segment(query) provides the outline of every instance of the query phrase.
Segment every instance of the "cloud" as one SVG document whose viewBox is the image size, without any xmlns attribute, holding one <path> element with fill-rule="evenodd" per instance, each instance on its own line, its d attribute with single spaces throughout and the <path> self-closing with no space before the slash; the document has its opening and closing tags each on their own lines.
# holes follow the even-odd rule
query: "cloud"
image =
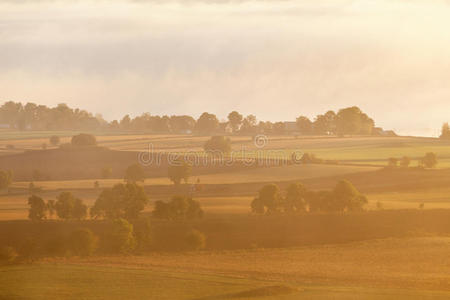
<svg viewBox="0 0 450 300">
<path fill-rule="evenodd" d="M 100 112 L 108 118 L 118 118 L 126 112 L 137 114 L 147 111 L 156 114 L 188 113 L 197 115 L 204 109 L 224 117 L 233 109 L 256 114 L 260 119 L 283 120 L 293 119 L 300 114 L 312 116 L 323 111 L 349 105 L 359 105 L 386 127 L 407 128 L 411 122 L 410 118 L 398 116 L 398 109 L 415 116 L 414 123 L 423 127 L 438 126 L 444 121 L 450 89 L 445 81 L 450 76 L 448 51 L 450 42 L 447 2 L 342 0 L 300 1 L 155 1 L 12 1 L 0 3 L 0 99 L 20 101 L 30 100 L 51 105 L 62 102 Z"/>
</svg>

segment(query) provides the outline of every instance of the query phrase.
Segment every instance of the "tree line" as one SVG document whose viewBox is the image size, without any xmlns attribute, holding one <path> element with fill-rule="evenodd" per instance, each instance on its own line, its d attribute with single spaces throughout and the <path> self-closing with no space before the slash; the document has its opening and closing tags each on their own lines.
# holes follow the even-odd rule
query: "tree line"
<svg viewBox="0 0 450 300">
<path fill-rule="evenodd" d="M 293 183 L 288 186 L 286 190 L 282 193 L 276 184 L 269 184 L 264 186 L 259 190 L 258 194 L 251 203 L 251 209 L 253 213 L 263 215 L 286 214 L 313 212 L 347 212 L 361 211 L 368 202 L 366 197 L 357 190 L 352 183 L 346 180 L 341 180 L 336 185 L 332 191 L 316 191 L 310 190 L 300 183 Z"/>
<path fill-rule="evenodd" d="M 341 109 L 336 112 L 330 111 L 318 115 L 312 120 L 305 116 L 299 116 L 295 122 L 280 122 L 260 121 L 252 114 L 245 116 L 236 111 L 229 112 L 226 120 L 221 120 L 214 114 L 203 112 L 197 120 L 191 116 L 185 115 L 160 116 L 144 113 L 133 118 L 128 114 L 119 120 L 107 121 L 99 114 L 95 115 L 85 110 L 70 107 L 63 103 L 51 108 L 46 106 L 33 103 L 22 103 L 9 101 L 0 106 L 0 126 L 20 130 L 103 130 L 144 131 L 158 133 L 181 133 L 214 134 L 226 133 L 233 134 L 252 135 L 260 133 L 269 134 L 280 134 L 293 133 L 303 135 L 359 135 L 357 134 L 368 135 L 375 133 L 375 122 L 359 108 L 355 106 Z"/>
</svg>

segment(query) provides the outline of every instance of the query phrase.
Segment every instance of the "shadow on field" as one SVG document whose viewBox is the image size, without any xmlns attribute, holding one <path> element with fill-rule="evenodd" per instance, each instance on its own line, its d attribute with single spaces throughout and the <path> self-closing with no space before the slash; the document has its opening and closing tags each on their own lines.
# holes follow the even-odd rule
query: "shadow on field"
<svg viewBox="0 0 450 300">
<path fill-rule="evenodd" d="M 271 296 L 277 296 L 286 295 L 298 292 L 302 291 L 301 290 L 287 286 L 283 285 L 273 285 L 275 286 L 270 286 L 253 289 L 240 292 L 214 296 L 198 298 L 193 300 L 215 300 L 228 299 L 249 298 L 255 298 Z"/>
</svg>

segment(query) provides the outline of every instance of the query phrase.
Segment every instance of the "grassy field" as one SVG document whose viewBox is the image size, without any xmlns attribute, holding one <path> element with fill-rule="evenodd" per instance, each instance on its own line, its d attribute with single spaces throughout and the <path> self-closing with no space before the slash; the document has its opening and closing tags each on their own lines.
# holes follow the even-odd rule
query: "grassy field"
<svg viewBox="0 0 450 300">
<path fill-rule="evenodd" d="M 430 238 L 396 239 L 377 240 L 339 245 L 316 246 L 284 249 L 263 249 L 240 251 L 187 253 L 183 254 L 155 254 L 147 256 L 113 257 L 95 257 L 83 259 L 74 258 L 66 260 L 53 259 L 33 265 L 8 266 L 0 268 L 0 299 L 192 299 L 330 299 L 448 299 L 450 295 L 450 265 L 446 262 L 450 238 Z"/>
<path fill-rule="evenodd" d="M 152 220 L 155 244 L 151 252 L 141 256 L 103 256 L 106 251 L 89 258 L 46 258 L 32 265 L 0 266 L 0 299 L 195 299 L 199 300 L 232 299 L 448 299 L 450 295 L 450 265 L 447 261 L 450 246 L 448 213 L 450 208 L 450 143 L 436 139 L 405 137 L 388 138 L 360 137 L 347 138 L 327 137 L 270 137 L 263 148 L 256 147 L 251 137 L 232 137 L 233 158 L 252 158 L 289 159 L 292 152 L 310 152 L 323 159 L 339 160 L 340 164 L 287 165 L 266 167 L 238 165 L 230 167 L 194 167 L 190 183 L 200 182 L 201 188 L 193 194 L 205 211 L 205 219 L 186 223 L 174 223 Z M 88 228 L 101 237 L 105 224 L 90 220 L 79 223 L 53 220 L 39 223 L 24 221 L 28 215 L 29 179 L 32 170 L 39 169 L 51 179 L 33 182 L 43 190 L 39 194 L 46 200 L 55 198 L 62 191 L 70 191 L 91 207 L 103 188 L 122 182 L 124 168 L 136 161 L 138 151 L 147 151 L 150 143 L 154 152 L 194 153 L 203 158 L 202 145 L 209 137 L 177 135 L 160 135 L 105 133 L 97 135 L 99 145 L 118 151 L 103 150 L 88 152 L 51 150 L 45 151 L 25 151 L 40 149 L 52 132 L 10 132 L 0 137 L 0 151 L 2 166 L 23 167 L 13 170 L 18 177 L 25 178 L 14 182 L 9 193 L 2 191 L 0 198 L 1 241 L 12 240 L 11 246 L 19 248 L 22 236 L 41 237 L 43 249 L 47 240 L 58 232 L 68 233 L 80 226 Z M 270 182 L 276 182 L 283 192 L 290 183 L 300 181 L 313 190 L 332 189 L 340 179 L 347 179 L 368 197 L 368 212 L 353 214 L 307 214 L 298 216 L 264 217 L 250 216 L 250 203 L 261 187 Z M 191 184 L 174 187 L 166 176 L 167 165 L 147 167 L 147 177 L 144 184 L 151 201 L 143 213 L 150 214 L 155 200 L 168 200 L 172 195 L 188 193 Z M 381 168 L 389 157 L 411 156 L 415 161 L 427 152 L 438 153 L 439 164 L 436 170 L 403 169 L 387 170 Z M 206 250 L 198 252 L 172 252 L 183 250 L 185 231 L 193 227 L 207 235 Z M 113 167 L 113 179 L 100 179 L 100 169 L 106 166 Z M 63 143 L 69 142 L 73 132 L 57 132 Z M 14 145 L 14 149 L 7 149 L 1 145 Z M 96 180 L 101 188 L 93 187 Z"/>
<path fill-rule="evenodd" d="M 235 156 L 254 157 L 258 155 L 288 159 L 293 151 L 299 152 L 311 152 L 324 159 L 341 161 L 345 163 L 379 165 L 386 165 L 388 157 L 396 157 L 409 156 L 415 160 L 421 157 L 427 152 L 435 152 L 440 159 L 437 167 L 442 168 L 450 167 L 450 142 L 433 138 L 411 137 L 327 137 L 314 136 L 310 137 L 274 136 L 268 137 L 262 148 L 256 147 L 251 137 L 245 136 L 231 136 L 232 146 Z M 204 142 L 210 137 L 202 136 L 172 135 L 164 135 L 106 132 L 104 133 L 96 133 L 99 145 L 115 150 L 130 151 L 147 151 L 150 145 L 153 151 L 174 152 L 198 152 L 200 156 Z M 48 138 L 53 132 L 7 132 L 1 132 L 0 145 L 14 145 L 18 150 L 41 149 L 43 143 L 48 143 Z M 62 137 L 61 141 L 65 143 L 70 141 L 70 137 L 79 132 L 55 132 Z"/>
</svg>

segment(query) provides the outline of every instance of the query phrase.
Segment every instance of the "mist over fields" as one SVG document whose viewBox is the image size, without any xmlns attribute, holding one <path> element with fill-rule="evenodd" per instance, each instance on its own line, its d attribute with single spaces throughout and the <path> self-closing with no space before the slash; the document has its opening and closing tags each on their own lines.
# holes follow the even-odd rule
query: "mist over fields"
<svg viewBox="0 0 450 300">
<path fill-rule="evenodd" d="M 122 117 L 124 113 L 138 114 L 147 111 L 153 114 L 190 114 L 197 117 L 201 112 L 198 107 L 224 118 L 228 112 L 235 109 L 245 114 L 251 113 L 264 120 L 294 120 L 300 113 L 311 117 L 326 110 L 355 105 L 371 113 L 380 126 L 395 130 L 402 134 L 437 135 L 441 124 L 448 120 L 450 60 L 447 50 L 450 42 L 449 23 L 450 5 L 445 1 L 345 1 L 144 1 L 68 1 L 1 1 L 0 9 L 0 101 L 30 101 L 53 106 L 61 102 L 103 114 L 108 120 Z"/>
</svg>

